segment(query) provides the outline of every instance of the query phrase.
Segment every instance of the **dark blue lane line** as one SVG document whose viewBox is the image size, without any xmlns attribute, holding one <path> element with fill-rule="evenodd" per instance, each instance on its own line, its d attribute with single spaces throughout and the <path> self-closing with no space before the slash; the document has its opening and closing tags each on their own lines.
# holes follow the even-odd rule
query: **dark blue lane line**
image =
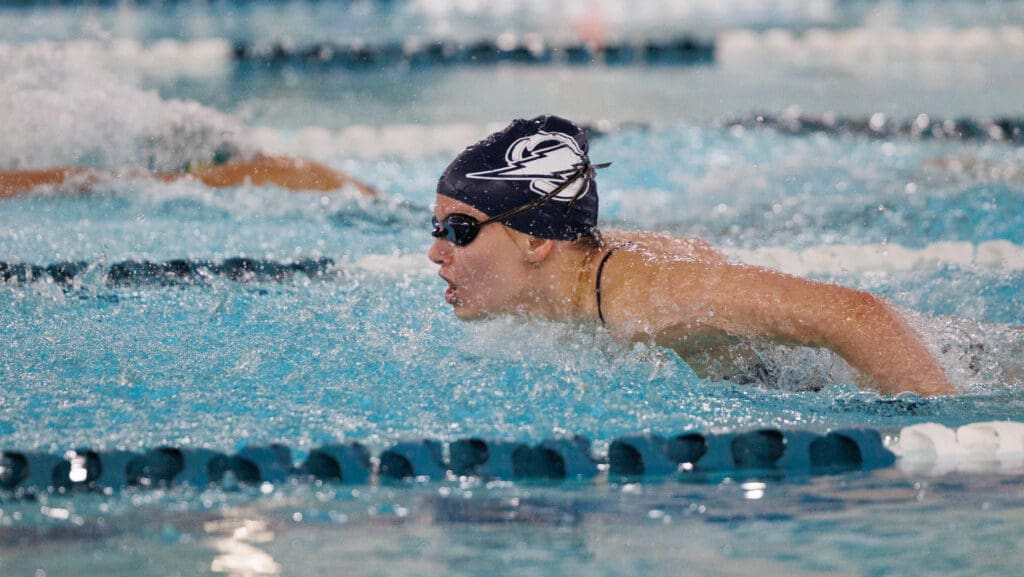
<svg viewBox="0 0 1024 577">
<path fill-rule="evenodd" d="M 895 139 L 1004 143 L 1024 143 L 1024 116 L 972 117 L 946 118 L 922 114 L 909 118 L 894 118 L 879 114 L 860 116 L 841 116 L 830 114 L 752 112 L 739 116 L 726 117 L 714 123 L 715 127 L 725 130 L 740 128 L 754 130 L 772 130 L 781 134 L 796 136 L 805 136 L 819 134 L 837 137 L 863 137 L 882 140 Z M 599 138 L 625 131 L 645 131 L 657 129 L 657 125 L 644 122 L 630 122 L 610 123 L 582 124 L 592 138 Z"/>
<path fill-rule="evenodd" d="M 690 36 L 681 36 L 673 39 L 602 45 L 583 43 L 556 45 L 517 42 L 510 44 L 489 39 L 466 43 L 445 41 L 411 42 L 390 42 L 374 44 L 322 42 L 298 46 L 278 42 L 268 43 L 236 42 L 233 49 L 234 58 L 238 64 L 256 69 L 275 69 L 283 67 L 338 68 L 356 70 L 375 70 L 398 67 L 415 69 L 454 66 L 487 66 L 501 64 L 550 65 L 593 65 L 626 66 L 641 65 L 688 66 L 714 63 L 715 42 Z"/>
<path fill-rule="evenodd" d="M 1018 143 L 1024 141 L 1024 117 L 966 118 L 944 119 L 923 114 L 911 119 L 893 119 L 880 114 L 861 117 L 842 117 L 834 115 L 793 114 L 753 113 L 726 120 L 722 123 L 726 128 L 739 127 L 755 129 L 766 128 L 775 130 L 781 133 L 799 136 L 817 134 L 863 136 L 880 139 L 903 138 L 922 140 L 981 141 Z"/>
<path fill-rule="evenodd" d="M 300 275 L 310 279 L 329 278 L 339 271 L 331 258 L 312 258 L 283 263 L 270 260 L 235 257 L 218 262 L 178 259 L 160 262 L 128 260 L 116 263 L 106 268 L 104 274 L 107 285 L 113 287 L 148 285 L 169 286 L 204 284 L 212 277 L 222 277 L 238 282 L 284 282 Z M 64 261 L 45 266 L 33 264 L 0 262 L 0 281 L 7 283 L 51 282 L 63 286 L 72 286 L 76 277 L 80 278 L 93 267 L 86 261 Z"/>
</svg>

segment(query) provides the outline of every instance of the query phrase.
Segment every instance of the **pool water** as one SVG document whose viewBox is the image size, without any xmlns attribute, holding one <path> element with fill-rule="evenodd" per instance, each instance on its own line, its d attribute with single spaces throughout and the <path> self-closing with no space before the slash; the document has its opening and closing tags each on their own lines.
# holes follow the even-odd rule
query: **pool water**
<svg viewBox="0 0 1024 577">
<path fill-rule="evenodd" d="M 873 427 L 890 437 L 912 424 L 1024 420 L 1024 155 L 1019 134 L 991 130 L 993 119 L 1019 123 L 1024 3 L 881 2 L 732 4 L 655 2 L 635 12 L 611 0 L 594 4 L 604 21 L 586 21 L 584 3 L 568 3 L 557 20 L 532 2 L 498 14 L 472 2 L 288 2 L 0 8 L 0 50 L 0 168 L 79 164 L 98 168 L 179 166 L 222 149 L 264 150 L 314 158 L 385 190 L 383 198 L 289 193 L 269 186 L 213 190 L 189 180 L 170 184 L 126 176 L 85 195 L 47 189 L 0 203 L 0 261 L 14 266 L 85 262 L 69 284 L 16 278 L 0 286 L 0 448 L 58 453 L 80 447 L 139 451 L 163 445 L 230 450 L 276 442 L 289 446 L 297 460 L 330 440 L 360 441 L 375 454 L 401 440 L 483 438 L 532 442 L 572 434 L 587 436 L 600 456 L 615 438 L 636 433 Z M 1021 566 L 1021 465 L 956 462 L 825 475 L 788 472 L 620 481 L 494 482 L 455 478 L 421 483 L 185 488 L 43 495 L 31 500 L 0 494 L 0 575 L 301 575 L 660 574 L 745 575 L 1008 575 Z M 873 291 L 905 310 L 963 394 L 950 398 L 885 397 L 857 390 L 831 356 L 806 349 L 778 353 L 787 377 L 779 390 L 702 380 L 668 350 L 618 344 L 600 329 L 517 319 L 460 324 L 443 301 L 443 283 L 425 256 L 435 180 L 454 153 L 515 117 L 560 113 L 595 127 L 590 157 L 615 164 L 600 173 L 603 228 L 650 229 L 705 238 L 740 260 Z M 612 43 L 693 35 L 716 45 L 715 60 L 701 63 L 390 65 L 379 70 L 233 62 L 231 45 L 287 43 L 298 51 L 317 42 L 394 41 L 414 36 L 457 43 L 534 33 L 556 47 L 595 33 Z M 108 271 L 128 261 L 229 261 L 240 257 L 281 264 L 329 258 L 326 274 L 249 279 L 218 273 L 190 283 L 110 283 Z M 911 122 L 927 128 L 948 118 L 981 127 L 979 134 L 932 138 L 885 128 Z M 856 129 L 787 130 L 758 123 L 757 114 L 811 123 L 827 112 Z"/>
</svg>

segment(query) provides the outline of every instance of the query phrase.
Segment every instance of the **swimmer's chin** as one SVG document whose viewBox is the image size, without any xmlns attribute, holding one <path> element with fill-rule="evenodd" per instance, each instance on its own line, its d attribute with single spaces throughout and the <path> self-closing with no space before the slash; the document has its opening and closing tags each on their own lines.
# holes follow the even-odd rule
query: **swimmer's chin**
<svg viewBox="0 0 1024 577">
<path fill-rule="evenodd" d="M 452 308 L 454 313 L 457 318 L 462 321 L 481 321 L 503 316 L 507 314 L 475 305 L 472 301 L 467 302 L 457 297 L 448 301 Z"/>
<path fill-rule="evenodd" d="M 456 300 L 457 301 L 451 303 L 453 308 L 453 312 L 458 319 L 462 321 L 476 321 L 485 320 L 489 318 L 493 318 L 495 315 L 486 311 L 475 310 Z"/>
</svg>

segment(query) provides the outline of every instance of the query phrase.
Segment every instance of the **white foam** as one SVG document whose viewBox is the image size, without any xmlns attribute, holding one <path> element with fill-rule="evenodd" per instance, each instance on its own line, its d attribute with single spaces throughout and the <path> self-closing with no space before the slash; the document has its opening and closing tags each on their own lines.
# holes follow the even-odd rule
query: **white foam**
<svg viewBox="0 0 1024 577">
<path fill-rule="evenodd" d="M 16 58 L 23 54 L 37 54 L 40 46 L 49 46 L 51 50 L 61 52 L 68 60 L 85 64 L 89 67 L 122 73 L 139 74 L 156 77 L 222 77 L 229 72 L 233 63 L 232 45 L 226 40 L 218 38 L 199 39 L 200 40 L 180 41 L 169 39 L 161 39 L 146 45 L 131 39 L 120 39 L 108 41 L 86 40 L 73 40 L 57 44 L 37 43 L 22 45 L 0 44 L 0 52 L 11 58 Z"/>
<path fill-rule="evenodd" d="M 215 38 L 181 42 L 169 39 L 162 39 L 146 47 L 134 40 L 118 40 L 111 43 L 105 49 L 110 66 L 118 68 L 132 68 L 153 77 L 176 77 L 180 76 L 222 78 L 229 72 L 233 63 L 232 47 L 226 40 Z M 69 47 L 101 53 L 105 51 L 97 43 L 78 42 Z"/>
<path fill-rule="evenodd" d="M 734 260 L 747 264 L 771 268 L 794 275 L 890 272 L 933 269 L 943 266 L 954 265 L 967 268 L 990 269 L 1001 271 L 1024 271 L 1024 247 L 1005 240 L 994 240 L 975 244 L 969 242 L 951 241 L 935 242 L 917 250 L 893 244 L 843 245 L 829 245 L 814 247 L 798 251 L 785 247 L 765 247 L 752 250 L 735 249 L 726 251 Z"/>
<path fill-rule="evenodd" d="M 949 61 L 956 61 L 998 58 L 1002 60 L 1024 58 L 1024 28 L 1013 26 L 995 28 L 969 28 L 965 29 L 931 28 L 913 31 L 888 27 L 855 28 L 836 30 L 812 29 L 799 34 L 785 29 L 775 29 L 759 32 L 745 29 L 718 34 L 716 48 L 716 61 L 723 66 L 746 66 L 770 63 L 804 66 L 832 65 L 857 69 L 890 63 L 894 60 L 924 60 L 949 65 Z"/>
<path fill-rule="evenodd" d="M 160 170 L 175 170 L 191 162 L 209 162 L 217 151 L 246 155 L 255 151 L 246 141 L 244 126 L 234 118 L 192 101 L 164 100 L 154 91 L 143 90 L 105 69 L 94 59 L 92 45 L 36 43 L 17 47 L 0 44 L 0 159 L 0 168 L 32 168 L 59 165 L 81 165 L 106 168 L 134 165 Z M 159 47 L 146 53 L 154 62 L 174 56 L 161 56 Z M 201 53 L 208 50 L 197 44 L 194 51 Z"/>
<path fill-rule="evenodd" d="M 379 126 L 357 125 L 334 131 L 319 127 L 305 127 L 293 133 L 284 133 L 273 128 L 256 127 L 251 130 L 252 139 L 263 151 L 320 159 L 335 157 L 376 158 L 391 156 L 406 158 L 420 158 L 435 155 L 452 156 L 463 150 L 468 144 L 479 140 L 499 127 L 495 125 L 454 123 L 433 125 L 396 124 Z"/>
</svg>

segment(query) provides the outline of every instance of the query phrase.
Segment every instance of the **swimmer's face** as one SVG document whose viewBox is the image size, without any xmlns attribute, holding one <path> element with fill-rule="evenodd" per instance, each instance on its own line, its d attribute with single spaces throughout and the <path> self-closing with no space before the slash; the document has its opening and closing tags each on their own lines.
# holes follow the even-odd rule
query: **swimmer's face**
<svg viewBox="0 0 1024 577">
<path fill-rule="evenodd" d="M 457 317 L 463 320 L 477 319 L 516 311 L 526 292 L 526 265 L 519 247 L 512 238 L 514 233 L 498 222 L 481 227 L 475 239 L 467 245 L 460 247 L 443 238 L 435 239 L 428 253 L 430 260 L 440 266 L 439 274 L 449 285 L 444 298 L 452 306 Z M 458 213 L 469 215 L 481 221 L 486 219 L 487 215 L 462 202 L 438 194 L 434 214 L 442 223 L 449 214 Z"/>
</svg>

